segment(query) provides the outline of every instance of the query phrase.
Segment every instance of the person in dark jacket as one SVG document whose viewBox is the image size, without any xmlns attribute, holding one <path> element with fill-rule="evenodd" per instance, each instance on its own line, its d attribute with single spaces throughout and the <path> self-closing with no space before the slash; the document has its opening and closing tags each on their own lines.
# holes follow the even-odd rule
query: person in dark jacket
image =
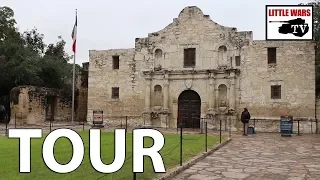
<svg viewBox="0 0 320 180">
<path fill-rule="evenodd" d="M 250 118 L 251 118 L 251 116 L 247 108 L 244 108 L 244 110 L 241 115 L 241 121 L 243 124 L 244 129 L 243 134 L 243 135 L 247 136 L 248 127 Z"/>
</svg>

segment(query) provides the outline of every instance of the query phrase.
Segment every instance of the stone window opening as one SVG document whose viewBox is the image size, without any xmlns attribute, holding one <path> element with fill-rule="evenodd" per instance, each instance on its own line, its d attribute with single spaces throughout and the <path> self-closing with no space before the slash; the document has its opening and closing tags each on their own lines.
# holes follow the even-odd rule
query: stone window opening
<svg viewBox="0 0 320 180">
<path fill-rule="evenodd" d="M 119 69 L 119 56 L 112 56 L 113 62 L 113 69 Z"/>
<path fill-rule="evenodd" d="M 227 65 L 227 50 L 226 46 L 220 46 L 218 49 L 218 61 L 220 66 L 223 65 Z"/>
<path fill-rule="evenodd" d="M 241 60 L 240 56 L 235 56 L 235 60 L 236 66 L 240 66 L 241 63 L 240 58 Z"/>
<path fill-rule="evenodd" d="M 118 99 L 119 97 L 119 87 L 112 87 L 112 99 Z"/>
<path fill-rule="evenodd" d="M 218 87 L 218 106 L 221 107 L 226 107 L 227 105 L 227 89 L 228 89 L 226 85 L 224 84 L 220 84 Z"/>
<path fill-rule="evenodd" d="M 188 49 L 184 49 L 184 67 L 195 67 L 196 61 L 196 48 L 186 48 Z"/>
<path fill-rule="evenodd" d="M 161 59 L 162 57 L 162 50 L 160 49 L 156 49 L 155 52 L 155 59 Z"/>
<path fill-rule="evenodd" d="M 276 48 L 274 47 L 270 47 L 272 48 L 268 48 L 268 64 L 276 64 Z"/>
<path fill-rule="evenodd" d="M 155 63 L 154 67 L 157 69 L 161 70 L 162 64 L 161 66 L 161 62 L 163 55 L 163 53 L 161 49 L 156 49 L 155 52 Z"/>
<path fill-rule="evenodd" d="M 281 99 L 281 85 L 272 85 L 271 88 L 271 99 Z"/>
<path fill-rule="evenodd" d="M 153 99 L 153 106 L 162 106 L 163 104 L 163 100 L 162 87 L 160 85 L 156 85 L 154 86 Z"/>
</svg>

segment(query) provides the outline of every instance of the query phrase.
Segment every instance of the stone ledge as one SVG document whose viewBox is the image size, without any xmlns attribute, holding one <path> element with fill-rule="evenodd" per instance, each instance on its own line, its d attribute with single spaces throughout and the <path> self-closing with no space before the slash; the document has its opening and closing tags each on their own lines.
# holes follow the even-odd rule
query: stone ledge
<svg viewBox="0 0 320 180">
<path fill-rule="evenodd" d="M 215 147 L 207 152 L 201 154 L 194 157 L 190 160 L 182 164 L 183 165 L 175 168 L 174 168 L 160 177 L 155 179 L 156 180 L 168 180 L 168 179 L 173 177 L 179 173 L 185 170 L 198 162 L 208 156 L 230 142 L 233 139 L 229 138 L 225 141 Z"/>
</svg>

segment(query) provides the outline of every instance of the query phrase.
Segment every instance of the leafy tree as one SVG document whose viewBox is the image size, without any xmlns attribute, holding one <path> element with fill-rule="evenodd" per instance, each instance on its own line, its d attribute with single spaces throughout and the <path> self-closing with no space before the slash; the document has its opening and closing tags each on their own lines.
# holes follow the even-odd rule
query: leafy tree
<svg viewBox="0 0 320 180">
<path fill-rule="evenodd" d="M 24 45 L 24 41 L 21 37 L 19 33 L 14 26 L 16 22 L 13 17 L 15 13 L 8 7 L 0 7 L 0 22 L 1 20 L 0 27 L 0 54 L 2 63 L 0 63 L 0 96 L 6 94 L 10 91 L 13 86 L 18 85 L 20 80 L 25 76 L 25 71 L 21 71 L 20 66 L 21 68 L 21 62 L 26 58 L 32 56 L 29 52 L 25 50 Z"/>
<path fill-rule="evenodd" d="M 66 43 L 62 38 L 61 36 L 58 37 L 59 41 L 54 45 L 55 44 L 49 44 L 47 50 L 46 48 L 45 57 L 50 56 L 57 60 L 64 62 L 62 63 L 67 63 L 72 57 L 73 56 L 69 56 L 64 50 L 65 45 Z"/>
<path fill-rule="evenodd" d="M 7 37 L 9 36 L 9 31 L 11 31 L 16 28 L 13 26 L 17 23 L 16 22 L 14 18 L 14 13 L 12 9 L 8 7 L 4 6 L 5 7 L 0 7 L 0 40 L 2 41 Z"/>
<path fill-rule="evenodd" d="M 68 63 L 71 57 L 64 51 L 66 42 L 60 37 L 58 37 L 58 43 L 46 45 L 43 41 L 44 35 L 38 32 L 37 28 L 21 33 L 15 28 L 16 23 L 13 10 L 8 7 L 0 7 L 0 84 L 0 97 L 3 96 L 8 95 L 13 87 L 23 85 L 30 85 L 64 89 L 71 94 L 72 84 L 73 65 Z M 81 67 L 77 65 L 77 72 Z"/>
<path fill-rule="evenodd" d="M 26 45 L 30 50 L 35 52 L 39 54 L 39 55 L 43 55 L 44 51 L 46 47 L 45 43 L 43 41 L 44 35 L 39 33 L 38 33 L 36 28 L 33 29 L 29 31 L 25 31 L 23 35 L 23 39 L 25 40 Z"/>
</svg>

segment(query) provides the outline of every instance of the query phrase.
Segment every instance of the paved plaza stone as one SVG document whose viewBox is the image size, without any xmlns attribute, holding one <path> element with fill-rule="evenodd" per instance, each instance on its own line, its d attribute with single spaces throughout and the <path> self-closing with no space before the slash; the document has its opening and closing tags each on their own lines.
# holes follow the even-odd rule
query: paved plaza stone
<svg viewBox="0 0 320 180">
<path fill-rule="evenodd" d="M 320 135 L 305 134 L 301 136 L 281 137 L 280 134 L 254 134 L 256 135 L 242 136 L 233 136 L 231 142 L 204 159 L 172 178 L 172 180 L 180 180 L 184 179 L 193 180 L 229 180 L 233 179 L 256 180 L 320 180 Z"/>
</svg>

